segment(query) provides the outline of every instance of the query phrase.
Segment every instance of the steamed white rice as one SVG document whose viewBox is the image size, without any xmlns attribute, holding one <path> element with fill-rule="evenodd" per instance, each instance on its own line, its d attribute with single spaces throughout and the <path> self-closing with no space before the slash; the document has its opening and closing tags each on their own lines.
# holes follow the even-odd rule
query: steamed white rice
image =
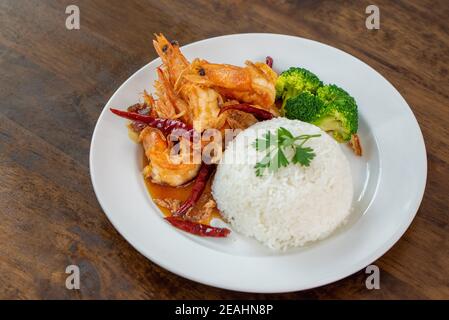
<svg viewBox="0 0 449 320">
<path fill-rule="evenodd" d="M 349 164 L 338 143 L 316 126 L 296 120 L 289 120 L 285 118 L 277 118 L 258 123 L 240 133 L 227 147 L 216 172 L 212 187 L 212 191 L 218 207 L 224 217 L 232 226 L 235 231 L 258 240 L 272 249 L 284 250 L 290 247 L 301 246 L 309 242 L 318 240 L 327 236 L 346 220 L 350 212 L 353 195 L 353 186 Z M 321 137 L 310 139 L 306 144 L 314 149 L 316 156 L 308 167 L 290 164 L 274 173 L 265 172 L 261 177 L 256 176 L 254 166 L 265 154 L 257 151 L 252 145 L 257 137 L 261 137 L 269 130 L 274 133 L 279 127 L 284 127 L 295 135 L 321 133 Z"/>
</svg>

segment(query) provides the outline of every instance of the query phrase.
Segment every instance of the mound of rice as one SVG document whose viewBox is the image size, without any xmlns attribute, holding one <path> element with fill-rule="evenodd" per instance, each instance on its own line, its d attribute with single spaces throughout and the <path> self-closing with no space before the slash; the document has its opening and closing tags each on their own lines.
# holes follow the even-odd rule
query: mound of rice
<svg viewBox="0 0 449 320">
<path fill-rule="evenodd" d="M 272 249 L 284 250 L 290 247 L 301 246 L 309 242 L 318 240 L 327 236 L 345 221 L 350 212 L 353 195 L 353 187 L 349 163 L 337 142 L 316 126 L 296 120 L 289 120 L 285 118 L 276 118 L 272 120 L 260 122 L 243 131 L 227 146 L 216 172 L 212 187 L 212 193 L 223 216 L 232 226 L 234 230 L 246 236 L 253 237 Z M 256 176 L 254 166 L 265 154 L 257 151 L 252 145 L 257 137 L 261 137 L 269 130 L 274 133 L 280 127 L 284 127 L 295 135 L 321 133 L 321 137 L 310 139 L 305 145 L 313 148 L 316 155 L 309 167 L 291 164 L 273 173 L 266 172 L 260 177 Z"/>
</svg>

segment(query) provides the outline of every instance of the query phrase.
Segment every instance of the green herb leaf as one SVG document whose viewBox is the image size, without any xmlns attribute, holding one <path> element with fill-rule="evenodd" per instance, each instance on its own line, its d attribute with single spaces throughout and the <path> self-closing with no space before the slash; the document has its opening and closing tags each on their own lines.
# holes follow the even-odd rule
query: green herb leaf
<svg viewBox="0 0 449 320">
<path fill-rule="evenodd" d="M 256 175 L 259 176 L 263 175 L 264 170 L 270 166 L 271 160 L 271 154 L 269 151 L 260 162 L 256 163 L 255 167 L 256 171 Z"/>
<path fill-rule="evenodd" d="M 269 168 L 269 171 L 274 172 L 279 168 L 282 167 L 286 167 L 289 163 L 289 162 L 283 151 L 279 147 L 275 153 L 271 160 Z"/>
<path fill-rule="evenodd" d="M 291 132 L 286 129 L 282 127 L 279 127 L 277 131 L 278 140 L 279 144 L 282 144 L 284 141 L 294 139 L 294 137 L 291 133 Z"/>
<path fill-rule="evenodd" d="M 261 138 L 257 138 L 253 145 L 257 151 L 266 152 L 263 158 L 255 166 L 255 172 L 257 176 L 262 176 L 266 169 L 270 172 L 274 172 L 282 167 L 286 167 L 290 162 L 304 166 L 309 166 L 315 155 L 312 148 L 303 146 L 309 139 L 321 136 L 320 134 L 310 135 L 300 135 L 295 137 L 291 132 L 281 126 L 277 130 L 275 134 L 269 131 Z M 285 150 L 292 149 L 294 154 L 291 160 L 286 157 Z"/>
<path fill-rule="evenodd" d="M 306 147 L 298 146 L 295 151 L 295 153 L 291 161 L 295 164 L 299 164 L 305 166 L 309 166 L 311 162 L 316 155 L 313 151 L 313 149 L 309 147 Z"/>
<path fill-rule="evenodd" d="M 262 137 L 264 138 L 257 138 L 253 145 L 256 149 L 258 151 L 263 151 L 269 148 L 277 143 L 277 138 L 274 134 L 269 131 Z"/>
</svg>

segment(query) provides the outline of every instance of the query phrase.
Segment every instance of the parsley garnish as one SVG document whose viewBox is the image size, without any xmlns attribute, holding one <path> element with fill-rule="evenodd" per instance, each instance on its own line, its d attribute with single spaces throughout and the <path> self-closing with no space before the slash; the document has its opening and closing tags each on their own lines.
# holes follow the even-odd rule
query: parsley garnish
<svg viewBox="0 0 449 320">
<path fill-rule="evenodd" d="M 291 132 L 280 126 L 274 135 L 270 130 L 261 138 L 257 138 L 253 145 L 257 151 L 265 152 L 265 155 L 261 161 L 257 162 L 254 168 L 257 176 L 262 176 L 266 168 L 270 172 L 274 172 L 282 167 L 286 167 L 290 162 L 294 164 L 299 164 L 303 166 L 309 166 L 315 155 L 312 148 L 308 147 L 304 147 L 304 145 L 309 139 L 320 136 L 322 134 L 293 136 Z M 284 152 L 290 148 L 294 151 L 292 159 L 289 161 Z"/>
</svg>

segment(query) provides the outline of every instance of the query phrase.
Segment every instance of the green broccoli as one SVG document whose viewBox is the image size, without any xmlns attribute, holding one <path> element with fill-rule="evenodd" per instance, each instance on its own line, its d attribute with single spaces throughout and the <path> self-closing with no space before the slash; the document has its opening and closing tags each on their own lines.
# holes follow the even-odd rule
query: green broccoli
<svg viewBox="0 0 449 320">
<path fill-rule="evenodd" d="M 290 119 L 297 119 L 302 121 L 310 123 L 318 119 L 316 117 L 321 111 L 324 107 L 323 103 L 314 95 L 306 91 L 299 94 L 298 96 L 288 99 L 285 104 L 284 111 L 286 117 Z"/>
<path fill-rule="evenodd" d="M 292 119 L 296 119 L 314 124 L 321 128 L 323 131 L 332 132 L 333 137 L 338 141 L 342 142 L 350 140 L 351 136 L 357 132 L 358 126 L 358 115 L 356 101 L 344 90 L 335 85 L 326 85 L 317 89 L 316 94 L 304 93 L 297 96 L 286 101 L 285 110 L 286 117 Z"/>
<path fill-rule="evenodd" d="M 354 98 L 341 88 L 335 85 L 327 85 L 317 89 L 317 96 L 323 103 L 325 107 L 320 114 L 319 119 L 315 120 L 314 124 L 318 126 L 325 131 L 332 131 L 335 139 L 340 142 L 349 141 L 353 134 L 357 133 L 358 127 L 358 112 L 357 105 Z"/>
<path fill-rule="evenodd" d="M 292 67 L 287 70 L 281 73 L 278 78 L 275 85 L 276 93 L 276 99 L 283 99 L 282 109 L 284 109 L 285 104 L 287 100 L 296 96 L 303 92 L 307 91 L 311 93 L 315 93 L 317 89 L 323 85 L 323 84 L 316 75 L 309 71 L 302 68 Z"/>
</svg>

